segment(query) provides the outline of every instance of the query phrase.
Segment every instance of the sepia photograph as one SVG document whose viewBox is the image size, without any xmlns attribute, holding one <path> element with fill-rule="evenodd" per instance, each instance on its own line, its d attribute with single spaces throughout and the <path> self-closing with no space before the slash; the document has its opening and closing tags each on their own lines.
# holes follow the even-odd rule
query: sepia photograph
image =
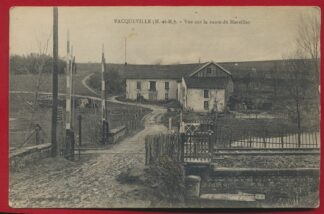
<svg viewBox="0 0 324 214">
<path fill-rule="evenodd" d="M 52 7 L 19 6 L 10 8 L 9 27 L 9 143 L 9 194 L 8 204 L 12 208 L 298 208 L 319 208 L 320 156 L 320 47 L 321 13 L 320 7 L 302 6 L 177 6 L 110 6 L 82 7 L 72 6 Z"/>
</svg>

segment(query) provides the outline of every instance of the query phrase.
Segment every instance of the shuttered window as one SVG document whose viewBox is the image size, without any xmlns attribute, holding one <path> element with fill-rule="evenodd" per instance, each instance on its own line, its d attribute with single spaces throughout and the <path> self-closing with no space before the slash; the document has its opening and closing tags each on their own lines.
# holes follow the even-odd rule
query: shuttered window
<svg viewBox="0 0 324 214">
<path fill-rule="evenodd" d="M 204 109 L 207 110 L 209 109 L 209 102 L 208 101 L 204 101 Z"/>
<path fill-rule="evenodd" d="M 204 98 L 209 98 L 209 90 L 204 90 Z"/>
</svg>

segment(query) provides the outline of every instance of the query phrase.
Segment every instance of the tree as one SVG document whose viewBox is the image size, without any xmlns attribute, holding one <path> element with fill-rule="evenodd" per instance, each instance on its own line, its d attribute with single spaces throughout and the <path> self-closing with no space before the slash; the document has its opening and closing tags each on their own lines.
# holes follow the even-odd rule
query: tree
<svg viewBox="0 0 324 214">
<path fill-rule="evenodd" d="M 273 94 L 275 98 L 277 98 L 278 92 L 280 85 L 279 86 L 280 76 L 280 65 L 279 67 L 278 63 L 274 63 L 272 70 L 270 74 L 271 81 L 271 85 L 273 89 Z"/>
<path fill-rule="evenodd" d="M 114 94 L 116 95 L 121 94 L 125 92 L 125 79 L 121 77 L 118 70 L 114 68 L 112 68 L 108 65 L 106 68 L 106 70 L 104 75 L 106 86 L 106 93 L 110 94 Z M 102 73 L 98 72 L 90 78 L 89 83 L 90 86 L 98 91 L 102 90 L 101 89 L 101 74 Z"/>
<path fill-rule="evenodd" d="M 320 16 L 317 10 L 317 13 L 313 12 L 314 13 L 303 14 L 300 16 L 300 20 L 297 29 L 297 34 L 296 38 L 297 52 L 299 59 L 309 60 L 310 65 L 309 69 L 310 79 L 312 82 L 311 89 L 313 93 L 317 95 L 313 100 L 316 104 L 318 115 L 320 111 L 319 95 L 320 96 L 319 90 L 320 82 L 320 78 L 319 80 L 320 74 Z"/>
<path fill-rule="evenodd" d="M 309 14 L 305 15 L 301 15 L 299 24 L 297 27 L 296 42 L 295 40 L 296 48 L 289 56 L 284 58 L 282 66 L 285 73 L 281 74 L 286 76 L 287 81 L 286 88 L 288 90 L 290 98 L 290 104 L 288 101 L 287 109 L 292 113 L 293 117 L 292 117 L 296 124 L 298 132 L 298 143 L 300 146 L 301 140 L 301 133 L 304 122 L 310 118 L 315 106 L 318 113 L 316 118 L 319 118 L 319 75 L 320 71 L 319 64 L 319 39 L 320 31 L 319 16 L 316 14 Z"/>
<path fill-rule="evenodd" d="M 304 14 L 300 16 L 300 21 L 298 26 L 297 31 L 296 43 L 299 50 L 300 57 L 304 59 L 311 59 L 311 62 L 314 79 L 319 87 L 320 64 L 319 58 L 320 56 L 320 18 L 319 14 L 311 13 L 309 14 Z"/>
<path fill-rule="evenodd" d="M 108 70 L 109 71 L 105 72 L 105 80 L 107 87 L 108 93 L 111 94 L 120 94 L 124 93 L 125 89 L 125 80 L 122 78 L 117 70 L 112 68 L 110 68 L 110 70 L 108 65 Z"/>
</svg>

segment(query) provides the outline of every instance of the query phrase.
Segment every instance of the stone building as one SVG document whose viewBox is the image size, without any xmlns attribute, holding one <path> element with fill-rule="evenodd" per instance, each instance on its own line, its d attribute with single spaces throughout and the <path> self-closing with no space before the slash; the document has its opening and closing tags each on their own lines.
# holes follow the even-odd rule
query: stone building
<svg viewBox="0 0 324 214">
<path fill-rule="evenodd" d="M 231 73 L 217 63 L 211 62 L 201 64 L 189 64 L 167 65 L 134 65 L 128 66 L 125 72 L 126 84 L 126 98 L 131 100 L 142 99 L 154 101 L 173 100 L 179 101 L 183 108 L 187 110 L 191 110 L 197 112 L 209 112 L 213 110 L 221 112 L 225 110 L 228 103 L 229 99 L 233 92 L 233 82 Z"/>
</svg>

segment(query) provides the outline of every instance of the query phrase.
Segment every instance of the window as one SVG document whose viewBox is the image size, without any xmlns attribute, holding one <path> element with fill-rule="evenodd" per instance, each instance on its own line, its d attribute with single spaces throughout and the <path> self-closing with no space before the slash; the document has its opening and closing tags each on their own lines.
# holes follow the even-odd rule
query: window
<svg viewBox="0 0 324 214">
<path fill-rule="evenodd" d="M 150 81 L 150 86 L 149 90 L 152 91 L 156 91 L 156 82 L 154 81 Z"/>
<path fill-rule="evenodd" d="M 169 90 L 169 82 L 165 82 L 165 89 L 168 90 Z"/>
<path fill-rule="evenodd" d="M 165 93 L 165 100 L 168 100 L 168 93 Z"/>
<path fill-rule="evenodd" d="M 209 109 L 209 102 L 208 101 L 204 101 L 204 109 L 207 110 Z"/>
<path fill-rule="evenodd" d="M 207 74 L 211 74 L 211 68 L 207 68 Z"/>
<path fill-rule="evenodd" d="M 208 90 L 204 90 L 204 98 L 209 98 L 209 91 Z"/>
<path fill-rule="evenodd" d="M 137 89 L 141 90 L 139 89 L 141 89 L 141 82 L 139 81 L 137 81 Z"/>
</svg>

